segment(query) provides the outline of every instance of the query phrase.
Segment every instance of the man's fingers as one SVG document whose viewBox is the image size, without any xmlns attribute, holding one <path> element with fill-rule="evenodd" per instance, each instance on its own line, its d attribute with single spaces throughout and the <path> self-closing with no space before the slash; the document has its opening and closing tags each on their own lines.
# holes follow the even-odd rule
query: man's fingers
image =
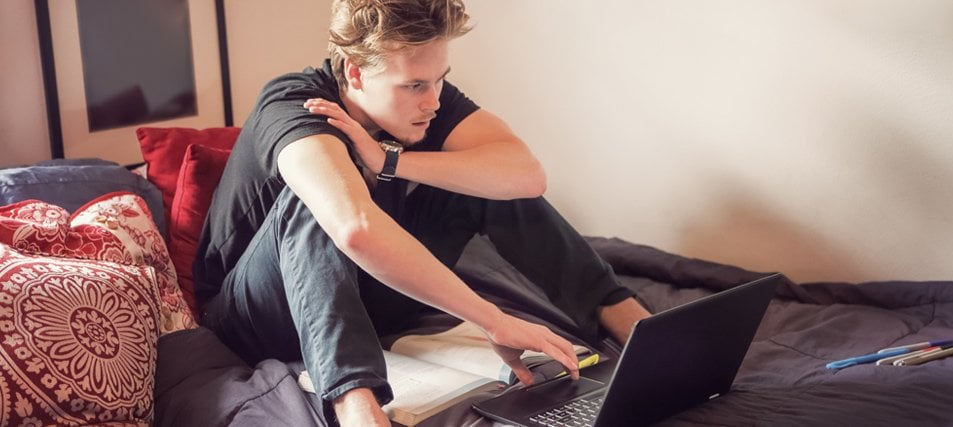
<svg viewBox="0 0 953 427">
<path fill-rule="evenodd" d="M 327 101 L 322 99 L 309 99 L 302 105 L 310 112 L 314 114 L 322 114 L 342 121 L 346 121 L 346 119 L 350 118 L 340 105 L 336 103 Z"/>
<path fill-rule="evenodd" d="M 514 350 L 518 350 L 516 354 L 522 353 L 522 349 L 527 349 L 542 352 L 565 367 L 566 371 L 574 380 L 579 378 L 579 362 L 572 344 L 567 340 L 557 335 L 544 326 L 534 324 L 509 317 L 504 317 L 504 320 L 510 320 L 512 327 L 504 327 L 497 330 L 505 333 L 500 335 L 488 336 L 494 344 L 496 351 L 522 382 L 528 384 L 532 381 L 532 374 L 522 361 L 510 354 Z"/>
<path fill-rule="evenodd" d="M 312 98 L 305 101 L 304 106 L 307 108 L 312 106 L 316 106 L 324 104 L 334 104 L 322 98 Z"/>
<path fill-rule="evenodd" d="M 560 341 L 564 341 L 565 343 L 556 341 L 556 343 L 546 342 L 549 346 L 548 351 L 544 352 L 558 361 L 565 367 L 571 378 L 575 380 L 579 378 L 578 358 L 569 342 L 558 338 Z"/>
<path fill-rule="evenodd" d="M 515 359 L 510 361 L 506 361 L 507 365 L 512 369 L 514 373 L 521 383 L 525 385 L 529 385 L 533 384 L 534 380 L 533 374 L 526 366 L 520 358 Z"/>
<path fill-rule="evenodd" d="M 557 335 L 544 326 L 536 325 L 542 332 L 542 347 L 538 350 L 546 354 L 564 366 L 568 374 L 575 380 L 579 378 L 578 358 L 572 345 L 569 341 Z"/>
<path fill-rule="evenodd" d="M 328 117 L 327 122 L 328 120 L 328 124 L 330 124 L 343 131 L 347 133 L 349 129 L 349 126 L 347 122 L 332 117 Z"/>
</svg>

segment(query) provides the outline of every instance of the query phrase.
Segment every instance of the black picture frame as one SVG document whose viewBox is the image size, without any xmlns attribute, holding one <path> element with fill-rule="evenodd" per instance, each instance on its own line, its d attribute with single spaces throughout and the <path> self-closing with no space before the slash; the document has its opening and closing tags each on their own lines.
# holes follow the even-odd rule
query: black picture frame
<svg viewBox="0 0 953 427">
<path fill-rule="evenodd" d="M 77 0 L 35 0 L 35 6 L 52 158 L 73 158 L 96 157 L 127 165 L 133 165 L 143 162 L 134 130 L 141 126 L 202 128 L 233 125 L 224 0 L 187 0 L 190 31 L 187 42 L 191 43 L 196 108 L 191 111 L 195 114 L 153 121 L 131 123 L 107 129 L 90 130 L 90 123 L 83 84 L 83 62 L 79 52 L 79 21 Z M 156 2 L 161 0 L 130 0 Z"/>
</svg>

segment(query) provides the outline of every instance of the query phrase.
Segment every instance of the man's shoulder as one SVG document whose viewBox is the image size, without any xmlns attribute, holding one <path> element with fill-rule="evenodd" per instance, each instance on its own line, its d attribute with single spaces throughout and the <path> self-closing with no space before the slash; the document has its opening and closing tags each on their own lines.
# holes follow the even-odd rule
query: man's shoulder
<svg viewBox="0 0 953 427">
<path fill-rule="evenodd" d="M 314 94 L 314 97 L 337 97 L 337 85 L 334 77 L 321 68 L 317 69 L 310 66 L 301 71 L 287 73 L 277 76 L 266 83 L 262 91 L 263 96 L 274 96 L 292 94 L 298 95 L 303 93 L 309 95 Z"/>
</svg>

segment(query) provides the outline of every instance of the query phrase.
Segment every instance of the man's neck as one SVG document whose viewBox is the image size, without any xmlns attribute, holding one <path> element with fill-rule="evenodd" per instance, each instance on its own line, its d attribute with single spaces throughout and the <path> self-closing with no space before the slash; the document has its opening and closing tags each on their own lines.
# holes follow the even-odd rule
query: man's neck
<svg viewBox="0 0 953 427">
<path fill-rule="evenodd" d="M 347 113 L 363 127 L 369 134 L 373 135 L 381 130 L 364 112 L 360 107 L 358 102 L 354 98 L 356 93 L 352 90 L 340 90 L 339 94 Z"/>
</svg>

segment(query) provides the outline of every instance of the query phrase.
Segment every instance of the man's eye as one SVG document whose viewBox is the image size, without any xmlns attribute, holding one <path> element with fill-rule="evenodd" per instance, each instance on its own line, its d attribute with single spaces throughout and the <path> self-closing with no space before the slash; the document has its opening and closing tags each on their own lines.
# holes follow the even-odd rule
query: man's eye
<svg viewBox="0 0 953 427">
<path fill-rule="evenodd" d="M 427 84 L 425 83 L 415 83 L 404 86 L 409 90 L 413 91 L 414 92 L 422 92 L 426 90 L 427 90 Z"/>
</svg>

